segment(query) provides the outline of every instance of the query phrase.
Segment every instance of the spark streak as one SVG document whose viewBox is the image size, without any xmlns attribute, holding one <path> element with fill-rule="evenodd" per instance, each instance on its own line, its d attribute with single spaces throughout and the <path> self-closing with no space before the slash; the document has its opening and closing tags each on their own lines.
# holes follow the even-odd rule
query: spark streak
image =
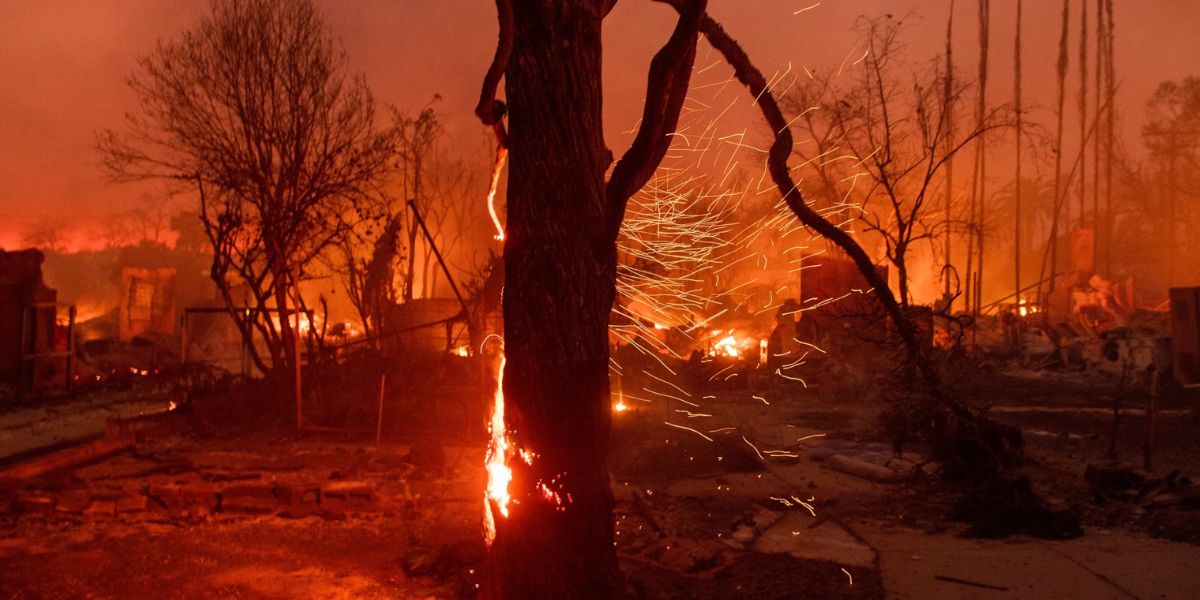
<svg viewBox="0 0 1200 600">
<path fill-rule="evenodd" d="M 713 439 L 701 432 L 695 429 L 688 427 L 680 425 L 675 424 L 670 422 L 664 422 L 666 425 L 680 429 L 692 432 L 710 442 L 714 441 Z"/>
</svg>

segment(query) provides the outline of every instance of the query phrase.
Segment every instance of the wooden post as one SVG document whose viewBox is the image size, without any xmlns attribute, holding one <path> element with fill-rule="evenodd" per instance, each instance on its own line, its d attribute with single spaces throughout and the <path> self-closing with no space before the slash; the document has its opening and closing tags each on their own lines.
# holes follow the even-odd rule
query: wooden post
<svg viewBox="0 0 1200 600">
<path fill-rule="evenodd" d="M 293 331 L 293 350 L 294 354 L 293 359 L 294 384 L 296 415 L 297 431 L 303 431 L 304 424 L 303 417 L 302 369 L 301 364 L 302 352 L 300 338 L 300 320 L 301 314 L 298 302 L 295 311 L 296 317 L 296 325 Z"/>
<path fill-rule="evenodd" d="M 1123 359 L 1121 375 L 1117 392 L 1114 397 L 1113 402 L 1113 409 L 1109 449 L 1108 454 L 1110 459 L 1116 460 L 1118 456 L 1118 439 L 1119 435 L 1121 411 L 1128 379 L 1132 370 L 1132 350 L 1129 346 L 1128 340 L 1126 340 L 1126 346 L 1131 355 Z M 1147 419 L 1149 416 L 1149 410 L 1147 410 Z"/>
<path fill-rule="evenodd" d="M 1015 178 L 1014 201 L 1015 206 L 1014 217 L 1014 283 L 1015 301 L 1019 303 L 1021 288 L 1021 237 L 1022 203 L 1022 130 L 1023 126 L 1022 65 L 1022 21 L 1023 5 L 1022 0 L 1018 0 L 1016 11 L 1016 29 L 1014 49 L 1015 55 L 1014 105 L 1016 121 L 1015 134 Z"/>
<path fill-rule="evenodd" d="M 68 322 L 66 335 L 67 351 L 65 359 L 65 386 L 67 394 L 70 395 L 73 391 L 73 373 L 75 349 L 74 328 L 77 313 L 75 305 L 70 305 L 68 312 Z"/>
<path fill-rule="evenodd" d="M 384 411 L 384 404 L 386 381 L 386 371 L 381 376 L 379 390 L 379 399 L 375 446 L 379 447 L 381 443 L 382 426 L 382 422 Z"/>
<path fill-rule="evenodd" d="M 1149 474 L 1153 469 L 1153 455 L 1156 444 L 1156 415 L 1164 384 L 1168 381 L 1174 379 L 1173 364 L 1172 337 L 1159 337 L 1154 339 L 1153 346 L 1153 363 L 1154 367 L 1152 375 L 1150 394 L 1147 404 L 1145 417 L 1145 431 L 1143 451 L 1144 470 Z"/>
<path fill-rule="evenodd" d="M 243 313 L 243 322 L 247 330 L 251 332 L 248 340 L 246 336 L 242 336 L 241 353 L 241 364 L 243 379 L 247 381 L 250 377 L 252 369 L 250 355 L 250 346 L 253 342 L 253 332 L 251 320 L 251 311 L 247 308 Z"/>
<path fill-rule="evenodd" d="M 181 317 L 181 337 L 180 362 L 184 364 L 188 363 L 188 312 L 186 307 Z"/>
<path fill-rule="evenodd" d="M 302 382 L 301 359 L 301 349 L 299 329 L 299 316 L 300 314 L 297 310 L 297 330 L 293 331 L 294 361 L 294 382 L 296 413 L 297 431 L 303 431 L 303 399 Z"/>
<path fill-rule="evenodd" d="M 1158 377 L 1156 373 L 1155 383 L 1153 383 L 1151 393 L 1147 403 L 1145 418 L 1145 425 L 1146 429 L 1143 452 L 1144 471 L 1148 474 L 1152 472 L 1153 468 L 1153 454 L 1156 443 L 1156 416 L 1158 403 L 1161 387 L 1158 383 Z"/>
</svg>

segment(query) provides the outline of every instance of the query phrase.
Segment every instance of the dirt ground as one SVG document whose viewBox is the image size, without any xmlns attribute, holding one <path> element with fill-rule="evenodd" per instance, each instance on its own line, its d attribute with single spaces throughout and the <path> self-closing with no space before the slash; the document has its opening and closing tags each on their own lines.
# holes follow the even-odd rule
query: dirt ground
<svg viewBox="0 0 1200 600">
<path fill-rule="evenodd" d="M 371 432 L 294 435 L 283 419 L 237 420 L 246 399 L 202 405 L 179 417 L 171 432 L 101 462 L 3 488 L 0 498 L 0 598 L 471 598 L 484 554 L 480 528 L 483 439 L 464 445 L 462 430 L 390 433 L 377 449 Z M 651 379 L 629 379 L 624 387 L 631 410 L 615 414 L 612 463 L 619 551 L 631 598 L 900 598 L 885 586 L 880 547 L 861 532 L 877 535 L 960 536 L 967 526 L 947 518 L 957 497 L 930 474 L 888 483 L 848 473 L 828 457 L 841 453 L 928 473 L 918 446 L 895 459 L 882 435 L 874 396 L 838 382 L 736 386 L 679 385 L 675 392 Z M 1200 511 L 1093 498 L 1083 471 L 1107 458 L 1111 403 L 1100 384 L 1086 378 L 989 373 L 978 378 L 978 393 L 991 399 L 995 416 L 1024 430 L 1031 462 L 1022 471 L 1051 502 L 1081 510 L 1085 532 L 1137 532 L 1200 545 Z M 1176 470 L 1195 476 L 1200 465 L 1200 429 L 1182 412 L 1160 413 L 1154 477 Z M 1122 420 L 1117 446 L 1122 463 L 1140 467 L 1144 418 L 1133 411 Z M 929 578 L 930 593 L 954 595 L 971 586 Z"/>
</svg>

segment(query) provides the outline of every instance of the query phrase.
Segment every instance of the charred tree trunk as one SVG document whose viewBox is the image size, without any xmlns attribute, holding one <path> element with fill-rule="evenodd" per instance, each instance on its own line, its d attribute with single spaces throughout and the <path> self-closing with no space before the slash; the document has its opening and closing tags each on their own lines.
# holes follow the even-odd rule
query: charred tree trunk
<svg viewBox="0 0 1200 600">
<path fill-rule="evenodd" d="M 1019 303 L 1021 290 L 1021 244 L 1022 182 L 1022 138 L 1023 128 L 1022 67 L 1022 21 L 1023 5 L 1022 1 L 1018 0 L 1016 12 L 1016 29 L 1014 45 L 1014 103 L 1016 120 L 1015 135 L 1015 152 L 1014 229 L 1014 302 Z"/>
<path fill-rule="evenodd" d="M 516 450 L 504 506 L 489 498 L 491 549 L 484 596 L 500 598 L 606 598 L 618 596 L 622 585 L 614 546 L 613 499 L 606 470 L 611 413 L 608 374 L 608 322 L 616 291 L 617 237 L 628 199 L 649 180 L 669 148 L 690 80 L 704 0 L 689 1 L 671 37 L 651 61 L 642 122 L 635 140 L 604 181 L 613 156 L 603 143 L 601 77 L 601 23 L 614 0 L 547 2 L 543 0 L 497 0 L 501 34 L 493 64 L 487 73 L 476 114 L 496 131 L 498 142 L 510 153 L 505 244 L 505 316 L 504 419 L 508 444 Z M 504 104 L 494 99 L 500 77 L 506 84 L 511 133 L 503 127 Z"/>
<path fill-rule="evenodd" d="M 508 425 L 515 446 L 534 454 L 530 464 L 512 460 L 513 478 L 508 488 L 514 504 L 509 517 L 497 520 L 489 583 L 491 596 L 503 598 L 566 598 L 614 596 L 620 587 L 612 520 L 613 500 L 607 473 L 608 434 L 611 416 L 608 376 L 608 319 L 615 293 L 616 245 L 604 224 L 612 220 L 605 193 L 605 171 L 611 159 L 603 140 L 600 79 L 602 1 L 553 3 L 515 0 L 512 54 L 505 74 L 509 106 L 510 146 L 504 301 L 506 367 L 504 381 Z"/>
<path fill-rule="evenodd" d="M 986 195 L 986 149 L 987 135 L 981 135 L 977 141 L 975 156 L 975 170 L 973 178 L 970 224 L 971 228 L 971 241 L 968 245 L 967 270 L 968 290 L 967 305 L 972 314 L 977 315 L 982 304 L 979 287 L 973 282 L 981 278 L 983 271 L 983 236 L 984 230 L 982 204 Z M 976 127 L 982 129 L 986 113 L 990 39 L 990 0 L 979 0 L 979 57 L 978 76 L 979 82 L 976 112 Z M 973 249 L 976 268 L 972 271 Z M 972 327 L 972 341 L 974 342 L 975 327 Z"/>
<path fill-rule="evenodd" d="M 1113 181 L 1115 138 L 1115 99 L 1116 89 L 1114 53 L 1115 49 L 1115 30 L 1113 0 L 1105 0 L 1105 8 L 1107 28 L 1106 33 L 1106 99 L 1109 105 L 1106 113 L 1105 184 L 1105 225 L 1104 230 L 1105 264 L 1104 273 L 1109 274 L 1113 273 L 1112 263 L 1113 259 L 1113 232 L 1115 225 L 1115 216 L 1113 202 Z"/>
<path fill-rule="evenodd" d="M 946 35 L 946 70 L 943 88 L 943 126 L 946 132 L 945 145 L 949 152 L 946 163 L 945 196 L 945 230 L 943 272 L 944 279 L 943 296 L 947 304 L 945 308 L 947 314 L 952 314 L 953 300 L 958 291 L 951 288 L 951 274 L 954 268 L 952 257 L 954 182 L 954 160 L 955 132 L 953 39 L 954 1 L 950 0 Z"/>
<path fill-rule="evenodd" d="M 1069 66 L 1069 52 L 1070 0 L 1063 0 L 1062 22 L 1057 65 L 1057 87 L 1055 156 L 1054 194 L 1050 232 L 1039 278 L 1037 297 L 1040 302 L 1045 302 L 1048 295 L 1053 292 L 1056 275 L 1059 220 L 1060 206 L 1067 195 L 1063 182 L 1062 170 L 1066 84 L 1067 73 Z M 1042 282 L 1046 280 L 1046 270 L 1049 266 L 1049 283 L 1045 296 L 1042 292 Z M 1043 311 L 1043 324 L 1048 323 L 1049 316 L 1048 311 Z"/>
<path fill-rule="evenodd" d="M 1085 219 L 1087 192 L 1087 170 L 1088 126 L 1090 119 L 1088 108 L 1088 81 L 1089 69 L 1088 44 L 1088 0 L 1081 0 L 1080 5 L 1081 22 L 1079 51 L 1080 59 L 1080 83 L 1078 101 L 1080 134 L 1079 189 L 1079 218 L 1077 227 L 1082 228 L 1086 225 Z"/>
</svg>

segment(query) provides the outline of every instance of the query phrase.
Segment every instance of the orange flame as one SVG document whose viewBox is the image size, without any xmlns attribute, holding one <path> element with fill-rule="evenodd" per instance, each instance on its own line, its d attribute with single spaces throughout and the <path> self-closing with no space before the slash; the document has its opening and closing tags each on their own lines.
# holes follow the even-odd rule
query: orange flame
<svg viewBox="0 0 1200 600">
<path fill-rule="evenodd" d="M 489 426 L 490 439 L 485 461 L 485 467 L 488 478 L 485 494 L 484 527 L 485 541 L 490 547 L 496 537 L 497 516 L 508 518 L 510 505 L 519 504 L 518 500 L 512 497 L 509 488 L 514 474 L 508 462 L 516 456 L 527 465 L 532 466 L 538 455 L 528 449 L 515 447 L 506 426 L 505 417 L 505 400 L 503 392 L 503 376 L 506 360 L 502 355 L 497 378 L 497 386 Z M 557 482 L 561 474 L 547 483 L 540 480 L 534 486 L 543 499 L 555 505 L 556 510 L 565 511 L 567 506 L 573 502 L 572 494 L 553 489 L 550 485 L 562 486 Z"/>
<path fill-rule="evenodd" d="M 502 145 L 498 147 L 489 190 L 487 197 L 487 203 L 489 214 L 497 232 L 495 239 L 502 242 L 505 238 L 505 232 L 497 213 L 495 205 L 495 198 L 497 191 L 501 174 L 506 162 L 508 150 Z"/>
<path fill-rule="evenodd" d="M 485 539 L 489 546 L 494 541 L 496 534 L 496 518 L 493 510 L 498 511 L 501 516 L 508 517 L 510 498 L 508 486 L 512 478 L 512 471 L 507 462 L 511 451 L 504 416 L 505 410 L 503 388 L 503 375 L 506 360 L 502 356 L 497 377 L 497 385 L 491 419 L 488 428 L 491 436 L 485 462 L 488 479 L 485 497 Z"/>
<path fill-rule="evenodd" d="M 715 343 L 713 346 L 713 354 L 718 356 L 739 357 L 741 353 L 739 346 L 739 341 L 732 335 L 728 335 Z"/>
</svg>

